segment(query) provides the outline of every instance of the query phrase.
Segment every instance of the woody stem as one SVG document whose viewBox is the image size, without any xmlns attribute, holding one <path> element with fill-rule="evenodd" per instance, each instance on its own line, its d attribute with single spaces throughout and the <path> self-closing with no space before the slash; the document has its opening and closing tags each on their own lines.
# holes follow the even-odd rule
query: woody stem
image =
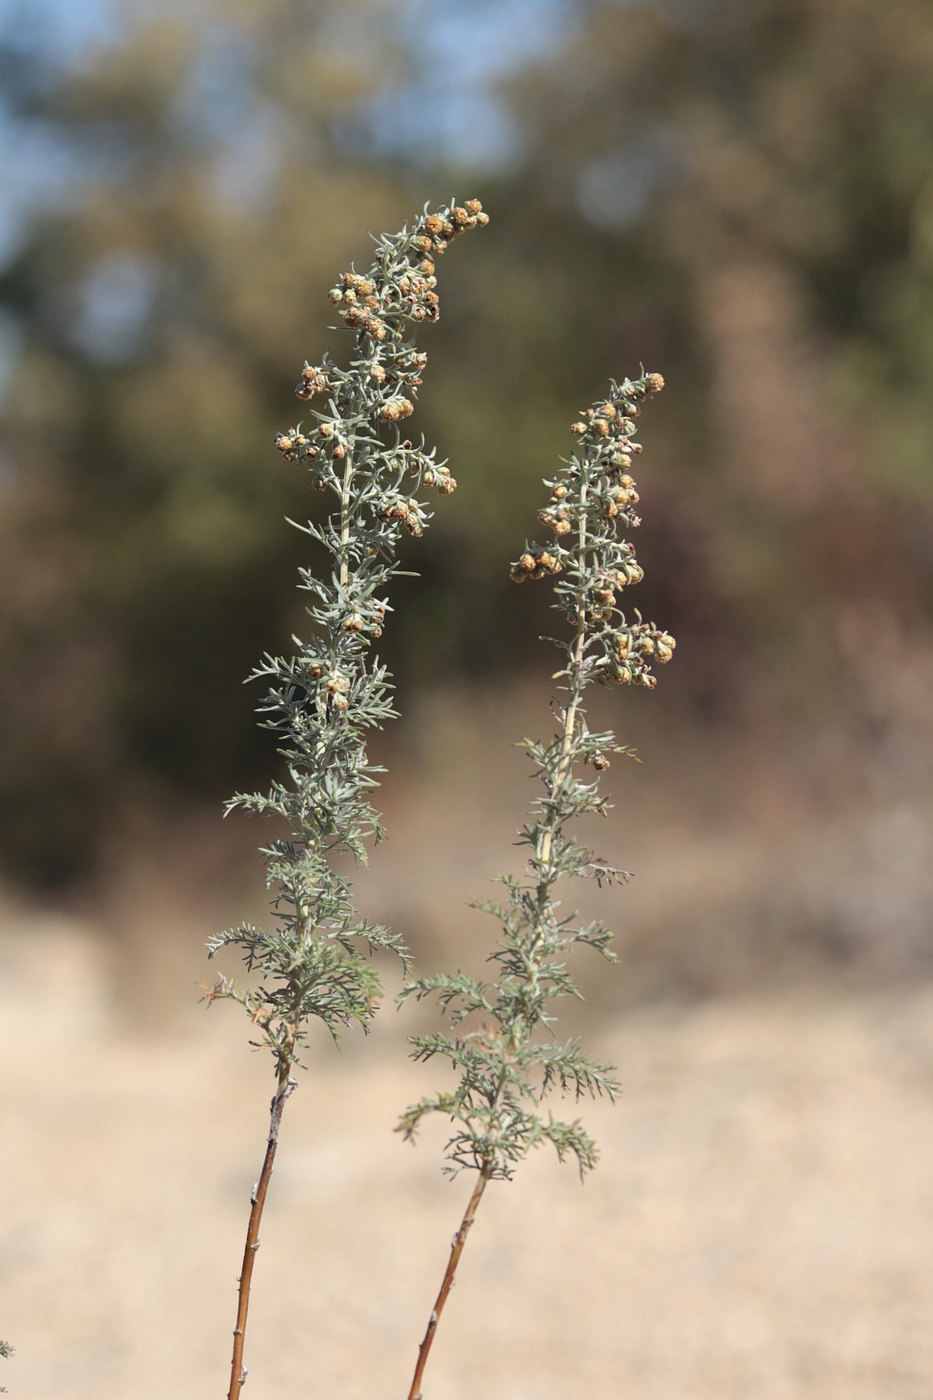
<svg viewBox="0 0 933 1400">
<path fill-rule="evenodd" d="M 238 1400 L 247 1375 L 243 1362 L 243 1355 L 252 1275 L 256 1253 L 259 1247 L 259 1229 L 276 1153 L 282 1115 L 286 1101 L 297 1085 L 297 1081 L 289 1077 L 287 1064 L 280 1071 L 277 1089 L 271 1103 L 269 1135 L 260 1178 L 252 1193 L 250 1215 L 239 1282 L 238 1302 L 231 1367 L 231 1377 L 227 1400 Z"/>
<path fill-rule="evenodd" d="M 428 1323 L 425 1335 L 419 1346 L 419 1356 L 407 1400 L 422 1400 L 420 1387 L 422 1378 L 441 1314 L 453 1285 L 457 1267 L 479 1203 L 491 1174 L 491 1163 L 487 1162 L 482 1167 L 459 1228 L 453 1239 L 450 1256 L 444 1278 Z"/>
</svg>

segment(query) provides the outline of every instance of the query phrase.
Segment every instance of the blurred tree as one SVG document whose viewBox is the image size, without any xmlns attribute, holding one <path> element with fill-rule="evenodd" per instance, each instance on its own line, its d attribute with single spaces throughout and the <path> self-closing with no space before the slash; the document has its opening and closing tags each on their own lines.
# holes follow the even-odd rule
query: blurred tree
<svg viewBox="0 0 933 1400">
<path fill-rule="evenodd" d="M 651 4 L 596 0 L 579 6 L 580 28 L 558 58 L 529 70 L 509 89 L 526 150 L 513 188 L 515 215 L 530 246 L 532 228 L 548 225 L 547 248 L 535 242 L 538 283 L 567 288 L 566 325 L 576 322 L 575 361 L 592 378 L 596 358 L 608 369 L 646 352 L 668 376 L 677 412 L 669 435 L 665 479 L 671 518 L 654 527 L 658 538 L 704 540 L 699 555 L 676 566 L 688 596 L 710 586 L 715 616 L 683 622 L 684 656 L 720 658 L 705 679 L 723 702 L 731 691 L 760 727 L 769 714 L 795 744 L 803 726 L 857 738 L 910 729 L 918 744 L 902 743 L 894 783 L 930 774 L 932 731 L 903 672 L 917 653 L 931 654 L 933 479 L 931 216 L 933 11 L 921 0 L 878 6 L 867 0 L 680 0 Z M 740 638 L 744 664 L 736 674 L 720 623 Z M 811 770 L 818 785 L 828 780 L 819 763 Z M 705 684 L 695 665 L 694 694 Z"/>
<path fill-rule="evenodd" d="M 399 181 L 374 170 L 354 148 L 356 116 L 375 91 L 397 81 L 400 70 L 380 8 L 363 0 L 340 7 L 244 2 L 234 6 L 124 7 L 118 30 L 76 64 L 51 63 L 41 34 L 11 24 L 1 58 L 11 81 L 13 129 L 42 131 L 47 152 L 70 169 L 71 196 L 31 225 L 0 286 L 5 315 L 20 334 L 4 430 L 3 569 L 0 818 L 7 867 L 43 882 L 67 882 L 87 870 L 104 829 L 141 796 L 225 792 L 231 785 L 231 755 L 243 774 L 266 758 L 241 681 L 260 653 L 295 619 L 293 587 L 301 543 L 281 518 L 306 507 L 271 448 L 272 431 L 300 407 L 288 394 L 304 356 L 321 353 L 327 289 L 337 271 L 366 249 L 366 230 L 396 226 L 408 203 Z"/>
<path fill-rule="evenodd" d="M 544 592 L 510 586 L 505 565 L 534 519 L 537 482 L 596 383 L 648 363 L 670 386 L 645 435 L 651 459 L 641 487 L 653 500 L 641 549 L 668 591 L 648 604 L 682 636 L 680 683 L 696 718 L 777 729 L 783 743 L 820 730 L 836 758 L 799 760 L 822 784 L 839 753 L 828 740 L 847 725 L 870 740 L 930 724 L 899 680 L 907 658 L 929 651 L 933 420 L 933 115 L 933 14 L 924 0 L 657 0 L 578 0 L 565 6 L 566 37 L 557 54 L 538 56 L 504 87 L 515 124 L 506 166 L 428 168 L 443 84 L 424 85 L 417 36 L 436 12 L 365 1 L 248 0 L 157 7 L 139 0 L 71 64 L 56 60 L 34 25 L 8 24 L 2 54 L 8 127 L 42 134 L 65 180 L 59 207 L 32 220 L 0 280 L 1 333 L 15 347 L 3 446 L 0 654 L 0 830 L 8 868 L 42 882 L 71 880 L 91 866 L 104 828 L 143 795 L 211 796 L 258 783 L 269 753 L 239 682 L 259 652 L 296 626 L 295 565 L 305 546 L 281 521 L 307 504 L 271 449 L 271 431 L 300 415 L 288 388 L 303 359 L 321 353 L 331 276 L 365 251 L 365 230 L 391 227 L 427 194 L 478 193 L 495 218 L 487 239 L 444 267 L 444 319 L 433 335 L 417 426 L 454 459 L 461 490 L 417 552 L 422 581 L 406 583 L 385 642 L 404 689 L 457 669 L 470 678 L 536 655 L 534 637 L 548 627 Z M 378 124 L 393 104 L 403 103 L 419 165 Z M 470 26 L 471 8 L 451 0 L 442 18 Z"/>
</svg>

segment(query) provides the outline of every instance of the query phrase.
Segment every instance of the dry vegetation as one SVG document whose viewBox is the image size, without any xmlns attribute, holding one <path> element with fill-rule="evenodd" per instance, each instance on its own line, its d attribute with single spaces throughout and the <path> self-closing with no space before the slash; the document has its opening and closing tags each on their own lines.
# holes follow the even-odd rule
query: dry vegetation
<svg viewBox="0 0 933 1400">
<path fill-rule="evenodd" d="M 636 1012 L 604 1029 L 601 1047 L 623 1067 L 624 1101 L 587 1114 L 603 1148 L 603 1163 L 584 1187 L 541 1154 L 513 1184 L 494 1188 L 447 1315 L 447 1334 L 430 1390 L 434 1400 L 493 1393 L 505 1400 L 689 1396 L 691 1400 L 925 1400 L 933 1381 L 927 1299 L 933 1168 L 933 996 L 926 988 L 848 997 L 765 995 Z M 215 1391 L 226 1361 L 242 1212 L 271 1080 L 264 1062 L 244 1049 L 238 1025 L 188 1019 L 172 1038 L 146 1040 L 114 1020 L 97 943 L 72 925 L 7 916 L 2 946 L 3 1224 L 4 1324 L 19 1348 L 3 1372 L 12 1394 L 36 1400 L 97 1400 L 104 1395 L 195 1400 Z M 267 1284 L 255 1297 L 253 1364 L 266 1396 L 291 1394 L 299 1378 L 311 1377 L 316 1393 L 363 1397 L 400 1394 L 455 1202 L 429 1151 L 412 1153 L 390 1132 L 398 1106 L 425 1087 L 389 1025 L 339 1058 L 322 1043 L 312 1074 L 295 1097 L 265 1222 L 259 1268 Z M 34 1063 L 32 996 L 41 982 L 47 1059 Z M 547 1220 L 548 1257 L 534 1249 Z"/>
</svg>

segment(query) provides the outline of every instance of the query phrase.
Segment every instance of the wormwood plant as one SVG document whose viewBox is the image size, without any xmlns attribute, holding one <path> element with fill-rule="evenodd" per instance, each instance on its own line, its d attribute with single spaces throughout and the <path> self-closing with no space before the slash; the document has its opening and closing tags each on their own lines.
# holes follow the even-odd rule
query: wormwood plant
<svg viewBox="0 0 933 1400">
<path fill-rule="evenodd" d="M 394 717 L 390 679 L 373 651 L 390 607 L 383 591 L 399 569 L 397 554 L 402 531 L 420 537 L 431 514 L 418 494 L 426 487 L 448 496 L 457 483 L 432 450 L 403 438 L 400 423 L 411 414 L 427 356 L 416 352 L 411 327 L 439 319 L 434 261 L 461 232 L 489 222 L 477 200 L 423 215 L 412 228 L 378 240 L 371 270 L 344 274 L 329 296 L 356 337 L 349 367 L 340 369 L 328 355 L 320 366 L 305 365 L 295 393 L 305 402 L 319 398 L 325 407 L 310 410 L 311 426 L 298 425 L 276 435 L 276 446 L 285 459 L 308 467 L 312 489 L 333 493 L 337 504 L 325 523 L 296 525 L 332 556 L 329 579 L 302 568 L 299 585 L 313 600 L 306 610 L 314 628 L 308 640 L 294 637 L 295 654 L 287 658 L 267 656 L 253 674 L 271 687 L 259 706 L 263 724 L 278 736 L 287 774 L 265 794 L 237 794 L 227 806 L 257 813 L 286 831 L 263 846 L 275 923 L 267 932 L 245 923 L 210 940 L 211 957 L 226 946 L 238 948 L 249 972 L 259 972 L 259 986 L 244 989 L 222 976 L 206 993 L 207 1000 L 232 999 L 243 1006 L 273 1059 L 276 1077 L 265 1159 L 252 1199 L 240 1280 L 228 1400 L 237 1400 L 246 1378 L 243 1356 L 253 1265 L 285 1105 L 297 1082 L 292 1075 L 312 1021 L 320 1018 L 334 1037 L 352 1022 L 368 1028 L 382 988 L 366 952 L 388 948 L 406 960 L 404 944 L 387 929 L 363 919 L 353 906 L 350 882 L 334 868 L 334 859 L 349 853 L 361 864 L 367 861 L 367 843 L 384 835 L 369 798 L 381 770 L 368 760 L 365 733 Z"/>
<path fill-rule="evenodd" d="M 599 791 L 599 775 L 610 766 L 609 753 L 631 755 L 610 733 L 589 730 L 582 700 L 592 684 L 656 686 L 651 664 L 669 661 L 675 640 L 635 612 L 631 622 L 617 605 L 619 592 L 644 577 L 631 544 L 619 538 L 619 525 L 638 526 L 637 493 L 629 469 L 641 446 L 632 439 L 643 400 L 663 387 L 661 375 L 649 374 L 635 381 L 611 382 L 609 395 L 571 427 L 579 446 L 549 486 L 552 496 L 538 519 L 554 533 L 549 545 L 528 544 L 512 569 L 512 580 L 555 578 L 555 607 L 570 622 L 570 637 L 554 640 L 565 660 L 553 678 L 559 682 L 558 731 L 548 742 L 523 741 L 544 789 L 518 836 L 529 853 L 523 877 L 501 876 L 505 897 L 477 904 L 499 921 L 502 936 L 492 957 L 497 976 L 484 982 L 459 972 L 409 982 L 401 998 L 437 995 L 456 1033 L 413 1037 L 415 1060 L 445 1057 L 460 1077 L 456 1089 L 420 1100 L 404 1113 L 398 1129 L 411 1141 L 426 1115 L 443 1113 L 456 1125 L 446 1147 L 447 1172 L 475 1169 L 476 1178 L 420 1348 L 408 1400 L 419 1400 L 425 1366 L 470 1228 L 489 1180 L 510 1178 L 518 1162 L 536 1145 L 550 1141 L 561 1160 L 570 1154 L 582 1175 L 597 1163 L 596 1146 L 578 1121 L 565 1122 L 540 1112 L 543 1099 L 555 1087 L 576 1097 L 617 1093 L 612 1067 L 588 1058 L 574 1039 L 561 1044 L 553 1038 L 551 1004 L 559 998 L 581 995 L 564 961 L 570 948 L 583 943 L 612 960 L 609 930 L 600 922 L 580 924 L 575 914 L 564 915 L 554 892 L 561 881 L 579 876 L 613 884 L 627 874 L 599 857 L 566 830 L 573 819 L 587 813 L 605 814 L 609 805 Z"/>
</svg>

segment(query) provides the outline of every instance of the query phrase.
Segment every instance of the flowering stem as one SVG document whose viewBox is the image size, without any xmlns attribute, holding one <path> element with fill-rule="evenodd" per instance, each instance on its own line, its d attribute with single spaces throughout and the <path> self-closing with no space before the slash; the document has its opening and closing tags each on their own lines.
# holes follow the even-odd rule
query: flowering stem
<svg viewBox="0 0 933 1400">
<path fill-rule="evenodd" d="M 507 1179 L 532 1147 L 550 1141 L 561 1159 L 575 1157 L 581 1176 L 597 1163 L 597 1148 L 578 1120 L 563 1122 L 538 1110 L 551 1089 L 576 1097 L 618 1094 L 613 1068 L 584 1055 L 577 1041 L 554 1041 L 550 1005 L 557 998 L 581 995 L 565 963 L 575 945 L 586 945 L 610 959 L 610 931 L 600 922 L 579 923 L 577 914 L 564 915 L 553 893 L 559 881 L 585 877 L 609 884 L 627 879 L 627 873 L 598 856 L 566 830 L 572 820 L 587 814 L 604 815 L 609 806 L 598 790 L 598 775 L 610 766 L 607 752 L 631 754 L 610 732 L 591 732 L 583 704 L 585 688 L 594 683 L 656 685 L 647 661 L 665 662 L 673 655 L 674 639 L 636 614 L 630 623 L 618 605 L 617 592 L 644 577 L 631 544 L 619 538 L 618 525 L 637 526 L 635 484 L 627 469 L 642 448 L 632 440 L 641 402 L 664 385 L 659 374 L 617 384 L 571 428 L 579 447 L 549 486 L 552 498 L 537 518 L 555 533 L 547 547 L 529 541 L 510 571 L 515 583 L 557 575 L 554 605 L 572 624 L 571 639 L 556 643 L 567 659 L 555 676 L 564 701 L 556 710 L 560 727 L 549 742 L 523 740 L 545 789 L 518 835 L 531 854 L 523 877 L 502 876 L 506 898 L 474 901 L 499 921 L 501 938 L 490 960 L 498 967 L 495 980 L 481 981 L 462 972 L 436 975 L 407 984 L 401 997 L 437 994 L 455 1029 L 472 1017 L 471 1030 L 412 1037 L 416 1060 L 442 1055 L 459 1071 L 459 1086 L 409 1106 L 397 1129 L 411 1142 L 426 1115 L 439 1112 L 456 1125 L 446 1148 L 450 1171 L 474 1167 L 481 1174 L 453 1246 L 448 1270 L 426 1334 L 409 1400 L 420 1400 L 420 1382 L 430 1344 L 486 1180 Z M 597 776 L 591 781 L 581 770 L 589 763 Z"/>
<path fill-rule="evenodd" d="M 402 438 L 399 423 L 413 412 L 427 357 L 416 352 L 411 327 L 439 319 L 434 261 L 460 233 L 489 222 L 478 200 L 421 215 L 414 227 L 380 239 L 368 274 L 344 273 L 329 295 L 356 339 L 349 369 L 341 369 L 328 354 L 318 367 L 306 363 L 294 393 L 304 403 L 326 393 L 326 408 L 311 411 L 311 422 L 275 434 L 275 446 L 285 460 L 307 467 L 312 489 L 333 493 L 339 505 L 323 519 L 295 525 L 325 548 L 332 561 L 326 578 L 301 568 L 300 587 L 309 597 L 310 638 L 294 638 L 296 652 L 288 657 L 267 655 L 252 676 L 271 684 L 258 707 L 264 727 L 277 734 L 287 773 L 264 793 L 238 793 L 227 806 L 278 819 L 290 829 L 262 847 L 276 925 L 268 931 L 247 923 L 215 935 L 208 943 L 211 955 L 235 945 L 259 984 L 247 990 L 221 976 L 205 1000 L 231 999 L 241 1003 L 276 1061 L 277 1084 L 264 1163 L 253 1196 L 241 1273 L 228 1400 L 238 1400 L 246 1377 L 243 1352 L 253 1266 L 283 1111 L 296 1082 L 290 1077 L 315 1019 L 321 1020 L 337 1042 L 341 1031 L 355 1023 L 367 1029 L 379 1004 L 381 982 L 366 953 L 388 948 L 408 964 L 404 943 L 387 928 L 363 917 L 353 905 L 351 881 L 332 862 L 342 855 L 366 865 L 369 845 L 384 834 L 370 798 L 382 768 L 369 762 L 365 737 L 394 717 L 390 679 L 374 650 L 389 606 L 380 592 L 396 573 L 401 535 L 421 536 L 431 513 L 419 492 L 432 485 L 443 496 L 456 489 L 456 481 L 434 452 Z"/>
<path fill-rule="evenodd" d="M 286 1101 L 297 1085 L 297 1081 L 289 1076 L 287 1064 L 281 1068 L 276 1091 L 271 1103 L 270 1126 L 265 1155 L 259 1180 L 252 1192 L 250 1214 L 239 1283 L 238 1300 L 228 1400 L 238 1400 L 247 1375 L 243 1362 L 243 1356 L 253 1268 L 260 1243 L 259 1230 L 277 1148 L 281 1119 Z"/>
<path fill-rule="evenodd" d="M 555 777 L 555 788 L 563 784 L 572 766 L 575 723 L 583 691 L 580 674 L 586 643 L 586 614 L 585 593 L 581 586 L 578 598 L 576 616 L 576 634 L 573 645 L 569 677 L 572 695 L 565 713 L 563 724 L 564 733 L 559 764 Z M 583 479 L 580 486 L 580 512 L 577 567 L 581 576 L 585 569 L 587 532 L 586 527 L 587 482 Z M 555 824 L 560 820 L 555 815 L 544 834 L 539 853 L 541 865 L 546 867 L 550 859 Z M 549 881 L 542 880 L 539 890 L 543 902 L 546 898 Z"/>
<path fill-rule="evenodd" d="M 492 1164 L 487 1162 L 481 1169 L 459 1228 L 452 1243 L 450 1256 L 440 1290 L 429 1320 L 425 1335 L 419 1346 L 419 1356 L 407 1400 L 421 1400 L 421 1382 L 440 1317 L 454 1282 L 455 1275 L 466 1240 L 474 1221 L 476 1212 L 492 1170 Z"/>
</svg>

